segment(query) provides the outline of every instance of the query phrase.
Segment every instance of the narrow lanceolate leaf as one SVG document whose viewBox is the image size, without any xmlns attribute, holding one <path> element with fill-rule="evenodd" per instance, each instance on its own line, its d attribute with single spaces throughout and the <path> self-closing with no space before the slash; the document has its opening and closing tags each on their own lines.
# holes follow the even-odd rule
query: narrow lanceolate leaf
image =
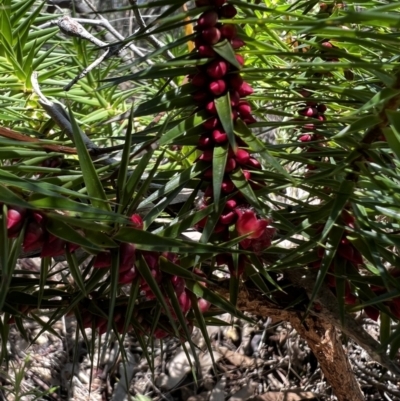
<svg viewBox="0 0 400 401">
<path fill-rule="evenodd" d="M 132 173 L 128 179 L 121 195 L 121 199 L 119 205 L 119 213 L 125 210 L 129 203 L 132 199 L 133 195 L 139 184 L 140 180 L 144 173 L 153 154 L 153 150 L 150 150 L 144 154 L 141 158 L 139 162 L 135 167 Z"/>
<path fill-rule="evenodd" d="M 213 48 L 218 55 L 219 55 L 228 62 L 239 70 L 242 68 L 242 67 L 238 61 L 235 56 L 235 52 L 230 43 L 226 40 L 226 39 L 222 41 L 213 46 Z"/>
<path fill-rule="evenodd" d="M 131 140 L 133 124 L 133 116 L 134 118 L 133 110 L 133 106 L 132 106 L 127 128 L 125 136 L 124 146 L 121 158 L 121 162 L 119 168 L 117 182 L 118 193 L 117 194 L 119 202 L 123 198 L 125 185 L 126 184 L 128 165 L 129 167 L 131 144 Z"/>
<path fill-rule="evenodd" d="M 212 348 L 211 343 L 207 329 L 206 323 L 203 315 L 200 309 L 198 304 L 198 300 L 195 294 L 191 292 L 189 292 L 189 294 L 192 306 L 192 309 L 194 313 L 196 319 L 196 323 L 200 330 L 202 334 L 211 357 L 213 364 L 215 370 L 215 365 L 214 354 Z"/>
<path fill-rule="evenodd" d="M 236 150 L 236 142 L 234 132 L 234 128 L 232 116 L 232 112 L 230 96 L 228 91 L 226 94 L 214 100 L 218 115 L 224 130 L 227 134 L 229 142 L 231 146 L 234 151 Z"/>
<path fill-rule="evenodd" d="M 252 132 L 247 126 L 244 122 L 238 119 L 235 126 L 235 132 L 249 147 L 253 151 L 258 153 L 263 159 L 267 163 L 279 173 L 283 175 L 287 179 L 295 184 L 296 181 L 289 173 L 288 171 L 284 169 L 276 158 L 272 156 L 265 146 Z"/>
<path fill-rule="evenodd" d="M 99 251 L 103 249 L 92 242 L 75 230 L 68 225 L 63 222 L 59 220 L 55 221 L 56 220 L 48 220 L 46 224 L 46 228 L 49 232 L 55 236 L 64 240 L 72 243 L 77 244 L 85 248 L 91 249 L 95 251 Z"/>
<path fill-rule="evenodd" d="M 226 144 L 223 146 L 215 147 L 213 152 L 212 171 L 213 195 L 215 204 L 219 203 L 221 192 L 221 186 L 224 176 L 226 165 L 228 153 L 228 145 Z"/>
<path fill-rule="evenodd" d="M 326 237 L 337 220 L 348 202 L 350 197 L 353 193 L 355 185 L 353 181 L 344 180 L 341 184 L 334 200 L 331 211 L 322 233 L 321 239 L 327 238 Z"/>
<path fill-rule="evenodd" d="M 79 160 L 88 194 L 93 198 L 91 202 L 97 208 L 110 212 L 111 208 L 106 195 L 102 184 L 97 174 L 89 153 L 83 140 L 83 134 L 77 124 L 71 109 L 69 110 L 69 114 L 74 136 L 75 144 L 78 152 Z"/>
<path fill-rule="evenodd" d="M 155 279 L 152 274 L 150 269 L 145 260 L 142 254 L 140 258 L 137 262 L 137 268 L 140 274 L 155 296 L 160 306 L 162 306 L 164 312 L 170 320 L 171 327 L 172 327 L 176 335 L 179 335 L 175 322 L 171 314 L 170 308 L 165 299 L 164 295 L 161 290 L 160 286 Z"/>
<path fill-rule="evenodd" d="M 310 301 L 308 307 L 308 311 L 312 306 L 314 301 L 323 284 L 324 280 L 336 254 L 339 245 L 342 238 L 343 238 L 344 228 L 338 226 L 334 226 L 330 232 L 329 238 L 328 238 L 321 263 L 320 269 L 318 272 L 317 277 L 312 293 L 310 297 Z M 338 301 L 343 303 L 345 301 L 343 299 Z"/>
<path fill-rule="evenodd" d="M 85 286 L 84 279 L 83 279 L 75 253 L 70 253 L 67 247 L 66 252 L 65 252 L 68 264 L 69 270 L 74 280 L 76 285 L 85 297 L 87 296 L 86 288 Z"/>
<path fill-rule="evenodd" d="M 200 244 L 196 242 L 170 239 L 153 234 L 152 233 L 128 227 L 122 227 L 119 231 L 113 238 L 116 240 L 135 244 L 138 249 L 145 250 L 163 252 L 167 251 L 172 252 L 179 252 L 199 254 L 208 253 L 219 253 L 225 251 L 233 252 L 232 251 L 221 247 L 205 244 Z"/>
<path fill-rule="evenodd" d="M 248 181 L 244 175 L 242 169 L 238 169 L 230 175 L 230 177 L 235 186 L 244 196 L 249 204 L 256 208 L 257 211 L 261 214 L 266 214 L 268 209 L 267 209 L 266 205 L 263 205 L 255 194 Z"/>
<path fill-rule="evenodd" d="M 384 134 L 387 141 L 392 150 L 400 160 L 400 112 L 387 110 L 386 114 L 388 117 L 392 129 L 388 128 L 384 130 Z"/>
</svg>

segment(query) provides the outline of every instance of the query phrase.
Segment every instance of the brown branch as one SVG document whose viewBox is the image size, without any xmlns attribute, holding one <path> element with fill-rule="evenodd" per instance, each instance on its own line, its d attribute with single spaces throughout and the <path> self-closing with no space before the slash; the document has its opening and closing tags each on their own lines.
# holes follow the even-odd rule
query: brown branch
<svg viewBox="0 0 400 401">
<path fill-rule="evenodd" d="M 330 298 L 327 302 L 330 308 L 323 307 L 322 311 L 308 314 L 305 318 L 300 311 L 286 310 L 274 305 L 264 296 L 256 290 L 244 288 L 238 294 L 237 308 L 241 311 L 272 318 L 278 320 L 288 321 L 306 341 L 317 358 L 321 368 L 339 401 L 364 401 L 363 396 L 337 334 L 336 328 L 338 327 L 364 347 L 376 361 L 389 369 L 396 374 L 400 374 L 398 369 L 389 358 L 376 352 L 380 344 L 376 341 L 357 324 L 351 316 L 346 317 L 347 325 L 341 326 L 339 315 L 335 315 L 338 311 L 331 311 Z M 217 292 L 229 300 L 229 290 L 219 285 Z M 371 354 L 371 344 L 375 345 L 375 353 Z M 354 331 L 353 321 L 358 331 Z M 319 302 L 325 302 L 320 297 Z"/>
<path fill-rule="evenodd" d="M 38 145 L 42 147 L 46 150 L 56 152 L 68 154 L 77 154 L 77 149 L 69 147 L 60 145 L 52 145 L 44 143 L 41 140 L 27 136 L 23 134 L 16 132 L 6 128 L 0 127 L 0 136 L 15 140 L 20 142 L 24 142 L 33 143 Z"/>
<path fill-rule="evenodd" d="M 368 334 L 352 316 L 346 315 L 343 323 L 340 318 L 340 313 L 337 299 L 330 290 L 328 286 L 324 284 L 314 300 L 321 305 L 322 310 L 317 313 L 310 310 L 310 313 L 318 316 L 323 316 L 329 323 L 338 328 L 344 333 L 350 337 L 360 345 L 370 356 L 370 357 L 396 375 L 400 377 L 400 368 L 388 357 L 384 351 L 377 351 L 381 348 L 381 344 Z M 296 286 L 305 290 L 310 298 L 313 291 L 316 279 L 316 274 L 311 272 L 306 272 L 307 276 L 303 276 L 305 272 L 300 272 L 295 270 L 285 271 L 285 276 Z"/>
</svg>

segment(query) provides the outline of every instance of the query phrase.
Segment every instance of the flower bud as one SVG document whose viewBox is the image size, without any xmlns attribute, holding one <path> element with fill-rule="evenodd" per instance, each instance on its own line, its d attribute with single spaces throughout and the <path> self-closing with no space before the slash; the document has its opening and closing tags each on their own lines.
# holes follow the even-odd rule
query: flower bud
<svg viewBox="0 0 400 401">
<path fill-rule="evenodd" d="M 239 54 L 235 54 L 235 57 L 239 64 L 242 66 L 244 65 L 244 58 L 243 56 Z"/>
<path fill-rule="evenodd" d="M 223 183 L 222 181 L 221 186 L 222 192 L 226 193 L 230 193 L 234 191 L 235 190 L 235 186 L 231 180 L 223 180 Z"/>
<path fill-rule="evenodd" d="M 205 313 L 210 308 L 211 304 L 211 303 L 203 298 L 199 298 L 198 301 L 198 306 L 200 310 L 201 313 Z"/>
<path fill-rule="evenodd" d="M 236 160 L 239 164 L 244 165 L 245 165 L 249 162 L 250 156 L 249 152 L 246 150 L 242 149 L 238 149 L 235 156 L 236 156 Z"/>
<path fill-rule="evenodd" d="M 121 243 L 120 248 L 119 269 L 120 273 L 131 269 L 134 268 L 135 258 L 135 247 L 133 244 L 125 243 Z"/>
<path fill-rule="evenodd" d="M 232 224 L 237 218 L 237 214 L 233 211 L 231 211 L 229 212 L 221 215 L 219 219 L 219 221 L 221 224 L 228 225 Z"/>
<path fill-rule="evenodd" d="M 200 136 L 198 143 L 197 148 L 201 150 L 205 150 L 208 149 L 213 146 L 213 142 L 211 138 L 210 138 L 208 134 L 204 134 Z"/>
<path fill-rule="evenodd" d="M 231 40 L 235 38 L 237 34 L 237 29 L 235 25 L 231 24 L 224 24 L 220 29 L 221 37 L 228 40 Z"/>
<path fill-rule="evenodd" d="M 225 173 L 228 173 L 232 171 L 236 168 L 236 162 L 234 158 L 228 158 L 226 164 L 225 169 Z"/>
<path fill-rule="evenodd" d="M 205 86 L 207 82 L 207 78 L 205 74 L 201 73 L 197 73 L 199 74 L 194 75 L 190 82 L 195 86 L 198 87 L 203 87 Z"/>
<path fill-rule="evenodd" d="M 299 91 L 300 95 L 307 98 L 311 96 L 312 93 L 307 90 L 303 89 L 304 90 Z"/>
<path fill-rule="evenodd" d="M 221 38 L 221 33 L 219 29 L 215 27 L 211 27 L 203 30 L 201 34 L 203 39 L 207 44 L 212 45 L 218 43 Z"/>
<path fill-rule="evenodd" d="M 177 295 L 178 296 L 184 292 L 185 288 L 185 281 L 183 278 L 176 276 L 172 276 L 171 278 L 171 282 L 174 288 L 174 290 Z"/>
<path fill-rule="evenodd" d="M 313 136 L 309 134 L 304 134 L 306 135 L 303 135 L 299 137 L 299 141 L 304 142 L 308 142 L 313 140 Z"/>
<path fill-rule="evenodd" d="M 237 13 L 237 9 L 232 5 L 231 4 L 227 4 L 223 6 L 220 11 L 221 17 L 227 19 L 231 19 L 235 17 Z"/>
<path fill-rule="evenodd" d="M 372 306 L 371 306 L 367 305 L 369 306 L 364 307 L 364 311 L 369 318 L 375 321 L 377 321 L 380 313 L 378 309 Z"/>
<path fill-rule="evenodd" d="M 208 97 L 208 94 L 204 91 L 200 90 L 192 94 L 192 97 L 195 101 L 200 103 L 206 101 Z"/>
<path fill-rule="evenodd" d="M 212 150 L 207 150 L 203 151 L 203 152 L 198 158 L 198 160 L 209 162 L 211 162 L 213 158 L 213 150 L 211 149 Z"/>
<path fill-rule="evenodd" d="M 208 102 L 205 106 L 205 110 L 209 113 L 215 115 L 217 114 L 217 111 L 214 101 L 212 101 Z"/>
<path fill-rule="evenodd" d="M 250 157 L 249 162 L 248 160 L 247 165 L 253 167 L 255 169 L 261 169 L 261 165 L 259 161 L 255 159 Z"/>
<path fill-rule="evenodd" d="M 149 251 L 140 251 L 143 256 L 148 266 L 151 270 L 151 272 L 154 277 L 158 277 L 159 279 L 162 278 L 158 276 L 157 270 L 159 266 L 159 255 L 157 252 Z"/>
<path fill-rule="evenodd" d="M 302 109 L 298 111 L 298 114 L 303 116 L 312 117 L 316 115 L 317 115 L 318 112 L 317 109 L 311 107 L 307 107 L 307 108 Z"/>
<path fill-rule="evenodd" d="M 131 283 L 137 276 L 137 272 L 135 267 L 132 267 L 132 268 L 126 271 L 120 272 L 118 280 L 118 284 L 123 285 L 125 285 Z"/>
<path fill-rule="evenodd" d="M 239 92 L 240 97 L 245 97 L 250 95 L 254 92 L 253 89 L 248 83 L 245 82 L 244 81 L 238 90 L 238 94 Z"/>
<path fill-rule="evenodd" d="M 214 141 L 218 144 L 223 144 L 227 142 L 228 138 L 226 133 L 220 130 L 214 130 L 212 134 Z"/>
<path fill-rule="evenodd" d="M 216 54 L 212 47 L 207 45 L 200 45 L 197 47 L 198 53 L 201 57 L 203 57 L 212 58 L 216 56 Z"/>
<path fill-rule="evenodd" d="M 245 101 L 240 101 L 237 107 L 237 110 L 241 117 L 245 117 L 251 115 L 251 107 L 249 103 Z"/>
<path fill-rule="evenodd" d="M 214 0 L 212 1 L 216 8 L 217 7 L 221 7 L 228 1 L 226 0 Z"/>
<path fill-rule="evenodd" d="M 187 291 L 185 290 L 179 295 L 178 300 L 181 310 L 184 315 L 190 310 L 191 306 L 191 301 Z"/>
<path fill-rule="evenodd" d="M 306 123 L 303 127 L 303 129 L 308 130 L 315 130 L 315 125 L 311 123 L 307 124 Z"/>
<path fill-rule="evenodd" d="M 214 228 L 213 233 L 215 234 L 219 234 L 227 230 L 227 226 L 219 222 L 218 222 Z"/>
<path fill-rule="evenodd" d="M 218 20 L 218 14 L 214 11 L 212 10 L 202 13 L 197 22 L 198 27 L 213 27 L 217 24 Z"/>
<path fill-rule="evenodd" d="M 162 329 L 160 328 L 156 328 L 153 334 L 154 338 L 159 339 L 163 339 L 167 337 L 168 335 L 168 333 Z M 196 6 L 197 4 L 199 0 L 196 0 Z"/>
<path fill-rule="evenodd" d="M 254 116 L 249 115 L 243 118 L 243 122 L 248 125 L 252 124 L 258 121 L 253 117 Z"/>
<path fill-rule="evenodd" d="M 233 107 L 237 107 L 240 101 L 240 97 L 238 92 L 236 91 L 232 91 L 231 93 L 230 91 L 230 96 L 231 106 Z"/>
<path fill-rule="evenodd" d="M 215 60 L 208 65 L 207 69 L 207 73 L 211 78 L 218 79 L 222 78 L 227 72 L 228 70 L 228 63 L 222 60 Z"/>
<path fill-rule="evenodd" d="M 240 89 L 244 82 L 243 79 L 240 74 L 229 74 L 228 77 L 229 87 L 233 89 L 238 90 Z"/>
<path fill-rule="evenodd" d="M 242 171 L 244 176 L 247 182 L 248 181 L 249 181 L 251 177 L 251 173 L 247 170 L 244 170 Z"/>
<path fill-rule="evenodd" d="M 25 217 L 26 215 L 26 209 L 18 207 L 10 207 L 7 212 L 7 235 L 9 238 L 16 237 L 19 233 L 23 226 Z"/>
<path fill-rule="evenodd" d="M 324 47 L 329 48 L 333 48 L 334 46 L 329 42 L 323 42 L 321 45 Z"/>
<path fill-rule="evenodd" d="M 230 210 L 231 210 L 235 209 L 237 205 L 237 201 L 235 199 L 231 199 L 226 202 L 225 207 L 226 208 Z"/>
<path fill-rule="evenodd" d="M 211 185 L 207 187 L 204 192 L 204 197 L 212 197 L 213 195 L 213 188 Z"/>
<path fill-rule="evenodd" d="M 209 181 L 207 180 L 212 180 L 213 174 L 212 168 L 208 169 L 203 173 L 203 179 Z"/>
<path fill-rule="evenodd" d="M 46 241 L 44 242 L 41 253 L 40 257 L 53 257 L 63 255 L 65 252 L 66 241 L 54 236 L 55 235 L 50 234 Z"/>
<path fill-rule="evenodd" d="M 220 79 L 215 81 L 214 81 L 209 84 L 209 89 L 211 93 L 215 96 L 219 96 L 223 94 L 226 90 L 226 84 L 224 80 Z"/>
<path fill-rule="evenodd" d="M 203 123 L 203 127 L 208 130 L 211 130 L 215 128 L 219 125 L 219 119 L 215 117 L 213 117 L 207 120 Z"/>
<path fill-rule="evenodd" d="M 42 247 L 44 240 L 44 232 L 42 228 L 36 219 L 29 222 L 25 231 L 23 244 L 23 248 L 24 252 L 32 251 Z"/>
<path fill-rule="evenodd" d="M 246 43 L 242 40 L 238 38 L 235 38 L 231 40 L 231 44 L 234 50 L 238 49 L 244 46 L 245 44 Z"/>
<path fill-rule="evenodd" d="M 317 107 L 318 112 L 323 113 L 325 113 L 327 109 L 327 106 L 326 105 L 321 103 L 321 105 L 320 103 Z"/>
<path fill-rule="evenodd" d="M 101 252 L 95 257 L 93 267 L 96 268 L 109 268 L 111 265 L 111 256 L 110 252 Z"/>
<path fill-rule="evenodd" d="M 133 214 L 130 218 L 131 223 L 135 229 L 143 230 L 144 226 L 143 220 L 141 216 L 138 214 Z"/>
</svg>

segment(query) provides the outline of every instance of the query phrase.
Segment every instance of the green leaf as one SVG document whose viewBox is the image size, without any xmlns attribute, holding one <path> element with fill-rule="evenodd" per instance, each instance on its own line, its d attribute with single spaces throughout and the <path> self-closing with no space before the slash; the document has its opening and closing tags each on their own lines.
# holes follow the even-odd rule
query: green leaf
<svg viewBox="0 0 400 401">
<path fill-rule="evenodd" d="M 226 164 L 228 156 L 228 146 L 226 143 L 224 146 L 216 147 L 214 148 L 212 166 L 212 175 L 213 193 L 214 203 L 217 204 L 219 203 L 221 192 L 221 185 L 224 177 Z"/>
<path fill-rule="evenodd" d="M 127 176 L 127 171 L 129 163 L 130 156 L 131 140 L 134 114 L 133 113 L 133 105 L 131 109 L 131 114 L 128 122 L 128 126 L 126 131 L 123 152 L 122 151 L 121 162 L 119 168 L 117 182 L 117 192 L 118 200 L 124 199 L 124 190 L 126 182 Z"/>
<path fill-rule="evenodd" d="M 240 70 L 242 67 L 235 57 L 235 52 L 230 43 L 225 39 L 226 40 L 221 41 L 214 45 L 213 46 L 214 51 L 220 56 L 233 66 Z"/>
<path fill-rule="evenodd" d="M 128 227 L 122 227 L 114 237 L 115 240 L 118 240 L 123 242 L 134 243 L 137 249 L 162 252 L 178 252 L 199 254 L 208 253 L 218 253 L 229 250 L 221 247 L 205 244 L 200 244 L 195 242 L 180 240 L 176 240 L 163 237 L 147 232 Z"/>
<path fill-rule="evenodd" d="M 92 198 L 92 203 L 95 207 L 111 213 L 111 208 L 102 184 L 98 176 L 88 151 L 83 140 L 83 134 L 77 124 L 71 109 L 69 107 L 69 114 L 74 136 L 75 143 L 78 153 L 80 166 L 81 166 L 83 176 L 88 193 Z"/>
<path fill-rule="evenodd" d="M 268 210 L 266 205 L 262 205 L 259 199 L 255 194 L 248 181 L 244 175 L 242 169 L 238 169 L 229 175 L 235 186 L 244 196 L 247 202 L 254 207 L 255 207 L 258 212 L 263 215 L 267 214 Z"/>
<path fill-rule="evenodd" d="M 399 159 L 400 157 L 400 113 L 390 110 L 386 110 L 386 114 L 393 129 L 384 129 L 383 131 L 386 139 L 388 143 L 392 150 Z"/>
<path fill-rule="evenodd" d="M 219 118 L 221 122 L 222 126 L 228 137 L 229 142 L 231 147 L 235 151 L 237 146 L 235 137 L 234 132 L 234 128 L 233 124 L 231 104 L 229 92 L 226 93 L 226 94 L 215 99 L 214 101 Z"/>
<path fill-rule="evenodd" d="M 69 270 L 73 278 L 75 283 L 85 297 L 87 297 L 87 293 L 83 277 L 78 264 L 75 253 L 70 253 L 68 249 L 68 247 L 65 252 L 67 261 L 68 263 Z"/>
<path fill-rule="evenodd" d="M 323 240 L 328 234 L 338 218 L 341 214 L 354 190 L 355 184 L 353 181 L 344 180 L 341 184 L 332 206 L 331 212 L 325 225 L 323 231 L 321 235 L 321 240 Z"/>
<path fill-rule="evenodd" d="M 330 234 L 326 245 L 324 254 L 322 259 L 320 268 L 318 272 L 316 281 L 312 292 L 307 310 L 311 308 L 315 299 L 323 284 L 326 275 L 331 265 L 336 253 L 341 240 L 343 238 L 344 228 L 334 226 L 329 232 Z M 342 298 L 337 301 L 343 303 L 344 301 Z"/>
<path fill-rule="evenodd" d="M 71 243 L 77 244 L 85 248 L 91 249 L 95 251 L 101 251 L 101 248 L 94 244 L 89 240 L 71 227 L 58 219 L 57 221 L 49 219 L 46 224 L 46 228 L 49 232 L 55 236 L 64 240 Z"/>
<path fill-rule="evenodd" d="M 279 161 L 274 158 L 268 151 L 262 142 L 257 138 L 254 135 L 244 122 L 238 119 L 235 126 L 235 132 L 239 137 L 245 141 L 252 151 L 259 153 L 262 158 L 287 179 L 292 183 L 296 183 L 296 180 L 280 165 Z"/>
</svg>

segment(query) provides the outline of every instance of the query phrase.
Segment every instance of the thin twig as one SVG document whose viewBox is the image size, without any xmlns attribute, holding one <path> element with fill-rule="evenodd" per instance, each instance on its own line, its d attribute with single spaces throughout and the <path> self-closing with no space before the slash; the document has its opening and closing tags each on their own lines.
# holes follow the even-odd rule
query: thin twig
<svg viewBox="0 0 400 401">
<path fill-rule="evenodd" d="M 53 102 L 46 98 L 41 91 L 38 81 L 38 73 L 34 71 L 31 77 L 32 88 L 35 93 L 39 98 L 39 102 L 46 111 L 50 116 L 63 131 L 65 131 L 70 140 L 74 143 L 74 134 L 70 120 L 68 115 L 61 104 Z M 88 150 L 92 149 L 96 149 L 98 147 L 85 135 L 87 134 L 82 133 L 82 138 Z"/>
<path fill-rule="evenodd" d="M 52 102 L 44 96 L 40 89 L 38 81 L 38 72 L 33 72 L 31 77 L 32 87 L 35 93 L 39 98 L 39 102 L 41 105 L 55 122 L 67 135 L 72 142 L 75 143 L 75 134 L 69 117 L 63 106 L 59 103 Z M 99 149 L 96 144 L 91 141 L 84 132 L 80 131 L 81 135 L 86 148 L 87 148 L 89 152 L 96 156 L 96 153 Z M 112 164 L 116 162 L 116 160 L 111 158 L 107 158 L 103 160 L 103 164 Z"/>
<path fill-rule="evenodd" d="M 83 70 L 68 84 L 62 88 L 66 91 L 69 91 L 75 83 L 76 83 L 81 79 L 83 78 L 90 72 L 95 68 L 105 59 L 106 59 L 111 49 L 107 49 L 104 53 L 91 64 Z"/>
<path fill-rule="evenodd" d="M 137 7 L 137 0 L 129 0 L 129 2 L 133 8 L 133 12 L 137 23 L 139 27 L 139 28 L 144 30 L 148 28 L 141 14 L 139 9 Z M 150 34 L 145 38 L 151 45 L 157 49 L 161 48 L 165 45 L 162 42 L 157 39 L 154 35 Z M 168 58 L 173 59 L 174 59 L 174 56 L 168 49 L 165 53 Z"/>
<path fill-rule="evenodd" d="M 110 23 L 107 19 L 98 14 L 99 20 L 82 18 L 73 18 L 73 20 L 81 24 L 85 24 L 103 28 L 109 31 L 113 35 L 115 39 L 121 41 L 126 40 Z M 123 47 L 119 46 L 121 48 L 118 55 L 122 57 L 122 54 L 125 49 L 128 48 L 139 56 L 144 57 L 145 55 L 140 49 L 130 42 L 128 45 Z M 39 26 L 38 25 L 38 29 L 44 29 L 56 25 L 58 26 L 57 20 L 53 20 L 45 23 Z M 105 43 L 107 42 L 101 42 L 103 43 L 100 47 L 110 46 L 111 48 L 115 45 Z M 155 64 L 150 60 L 145 61 L 150 65 Z M 127 59 L 123 61 L 128 61 Z"/>
</svg>

